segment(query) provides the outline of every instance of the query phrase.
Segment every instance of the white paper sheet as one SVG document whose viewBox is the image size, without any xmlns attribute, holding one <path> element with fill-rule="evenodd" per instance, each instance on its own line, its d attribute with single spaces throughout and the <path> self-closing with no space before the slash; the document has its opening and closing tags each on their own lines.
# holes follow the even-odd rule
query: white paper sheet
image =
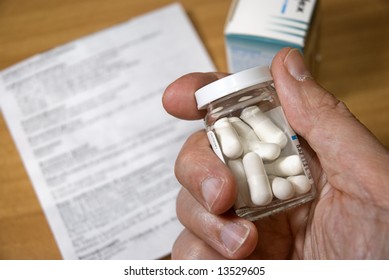
<svg viewBox="0 0 389 280">
<path fill-rule="evenodd" d="M 161 104 L 161 96 L 167 85 L 179 76 L 191 71 L 212 71 L 214 67 L 180 4 L 173 4 L 31 58 L 0 72 L 0 103 L 4 115 L 63 256 L 66 259 L 152 259 L 161 257 L 169 253 L 174 240 L 182 227 L 176 219 L 175 200 L 179 187 L 173 173 L 174 160 L 183 142 L 190 133 L 202 127 L 202 123 L 181 121 L 166 114 Z"/>
</svg>

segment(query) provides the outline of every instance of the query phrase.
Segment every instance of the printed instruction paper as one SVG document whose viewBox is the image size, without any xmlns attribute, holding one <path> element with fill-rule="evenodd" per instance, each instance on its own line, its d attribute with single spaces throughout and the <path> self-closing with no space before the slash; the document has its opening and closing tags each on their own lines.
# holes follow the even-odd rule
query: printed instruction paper
<svg viewBox="0 0 389 280">
<path fill-rule="evenodd" d="M 113 27 L 80 39 L 31 58 L 0 72 L 0 102 L 3 114 L 14 139 L 64 259 L 155 259 L 169 254 L 173 243 L 182 228 L 175 215 L 175 199 L 180 186 L 174 176 L 174 162 L 181 147 L 188 135 L 202 127 L 202 123 L 177 120 L 165 113 L 161 103 L 162 94 L 167 85 L 180 76 L 192 71 L 214 71 L 214 66 L 180 4 L 172 4 Z"/>
</svg>

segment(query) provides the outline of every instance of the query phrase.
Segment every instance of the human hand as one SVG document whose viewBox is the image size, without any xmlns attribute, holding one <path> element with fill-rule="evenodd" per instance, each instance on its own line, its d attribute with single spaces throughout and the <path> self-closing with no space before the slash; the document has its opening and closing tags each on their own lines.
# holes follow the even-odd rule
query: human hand
<svg viewBox="0 0 389 280">
<path fill-rule="evenodd" d="M 286 116 L 291 126 L 307 143 L 306 155 L 318 192 L 317 198 L 314 202 L 253 222 L 237 217 L 231 210 L 237 194 L 234 177 L 229 170 L 217 157 L 211 149 L 204 130 L 191 135 L 184 145 L 177 159 L 175 169 L 176 177 L 183 187 L 177 199 L 177 216 L 185 228 L 176 241 L 172 251 L 173 259 L 341 259 L 389 259 L 389 253 L 389 177 L 389 152 L 350 112 L 345 105 L 317 84 L 306 69 L 302 57 L 297 50 L 287 48 L 280 51 L 274 58 L 271 69 L 277 91 Z M 199 88 L 225 75 L 220 73 L 194 73 L 183 76 L 170 85 L 166 90 L 163 97 L 163 104 L 167 112 L 179 118 L 190 120 L 204 118 L 205 112 L 197 111 L 194 92 Z"/>
</svg>

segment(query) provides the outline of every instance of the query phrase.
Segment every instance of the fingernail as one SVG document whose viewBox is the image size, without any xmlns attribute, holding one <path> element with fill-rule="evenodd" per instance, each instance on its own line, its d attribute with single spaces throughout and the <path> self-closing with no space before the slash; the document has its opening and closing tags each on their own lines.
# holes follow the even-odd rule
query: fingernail
<svg viewBox="0 0 389 280">
<path fill-rule="evenodd" d="M 304 81 L 308 79 L 312 79 L 312 76 L 306 67 L 302 56 L 300 52 L 296 49 L 291 49 L 287 55 L 284 61 L 284 65 L 285 65 L 288 71 L 296 80 L 300 81 Z"/>
<path fill-rule="evenodd" d="M 215 201 L 216 201 L 222 190 L 223 184 L 221 180 L 216 178 L 206 178 L 202 183 L 202 187 L 201 185 L 202 190 L 202 194 L 205 201 L 208 207 L 208 210 L 211 210 Z"/>
<path fill-rule="evenodd" d="M 224 245 L 224 246 L 230 254 L 234 253 L 240 248 L 247 238 L 249 234 L 250 230 L 249 228 L 244 225 L 236 223 L 229 223 L 224 226 L 221 231 L 221 239 Z"/>
</svg>

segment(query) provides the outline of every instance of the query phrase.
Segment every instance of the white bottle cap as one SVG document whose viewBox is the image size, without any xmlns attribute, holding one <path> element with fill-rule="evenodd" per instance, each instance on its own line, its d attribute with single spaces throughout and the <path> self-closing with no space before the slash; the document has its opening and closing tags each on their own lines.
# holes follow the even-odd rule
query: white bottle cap
<svg viewBox="0 0 389 280">
<path fill-rule="evenodd" d="M 273 80 L 268 66 L 259 66 L 242 71 L 228 76 L 211 83 L 199 89 L 195 92 L 195 96 L 199 111 L 200 110 L 205 109 L 208 104 L 218 99 L 235 92 L 254 85 Z"/>
</svg>

